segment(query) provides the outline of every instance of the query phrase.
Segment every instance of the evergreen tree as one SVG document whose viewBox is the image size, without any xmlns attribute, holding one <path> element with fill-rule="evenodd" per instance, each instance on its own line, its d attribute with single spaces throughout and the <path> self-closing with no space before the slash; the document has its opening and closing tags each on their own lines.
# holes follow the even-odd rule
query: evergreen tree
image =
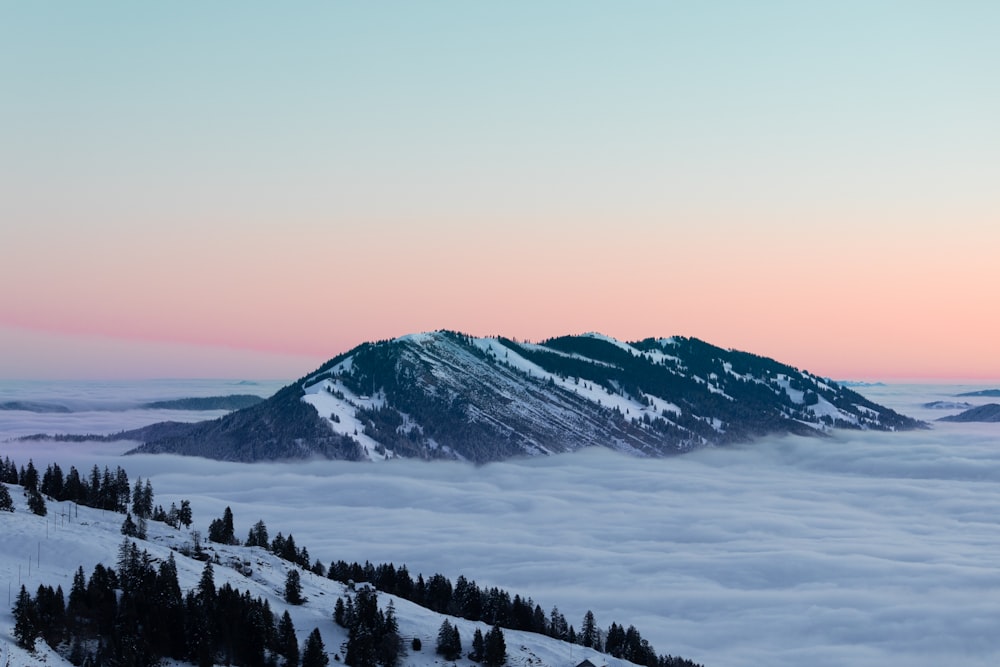
<svg viewBox="0 0 1000 667">
<path fill-rule="evenodd" d="M 506 662 L 506 647 L 503 632 L 499 626 L 494 625 L 484 638 L 484 646 L 482 660 L 487 667 L 499 667 Z"/>
<path fill-rule="evenodd" d="M 483 660 L 485 649 L 485 645 L 483 636 L 481 631 L 478 627 L 474 633 L 472 644 L 472 650 L 468 657 L 475 662 L 479 662 Z"/>
<path fill-rule="evenodd" d="M 391 599 L 384 615 L 380 615 L 380 638 L 378 644 L 378 664 L 382 667 L 395 667 L 403 650 L 402 640 L 399 634 L 394 605 Z"/>
<path fill-rule="evenodd" d="M 461 655 L 461 642 L 457 627 L 452 625 L 446 617 L 440 626 L 437 638 L 436 652 L 447 660 L 457 660 Z"/>
<path fill-rule="evenodd" d="M 314 628 L 308 637 L 304 646 L 302 653 L 301 667 L 326 667 L 329 663 L 329 659 L 326 653 L 324 644 L 318 628 Z"/>
<path fill-rule="evenodd" d="M 376 592 L 366 588 L 355 593 L 352 613 L 345 607 L 345 618 L 348 622 L 348 638 L 346 650 L 345 663 L 353 667 L 375 667 L 379 665 L 391 667 L 398 656 L 398 648 L 393 656 L 389 645 L 393 640 L 398 646 L 399 636 L 393 632 L 393 636 L 389 637 L 386 631 L 386 616 L 379 611 Z M 393 617 L 390 624 L 396 625 Z"/>
<path fill-rule="evenodd" d="M 216 596 L 216 588 L 214 582 L 214 570 L 211 561 L 206 561 L 196 592 L 198 600 L 211 612 L 214 612 Z"/>
<path fill-rule="evenodd" d="M 127 537 L 136 537 L 138 533 L 138 529 L 132 517 L 132 513 L 127 513 L 124 521 L 121 527 L 121 533 Z"/>
<path fill-rule="evenodd" d="M 77 502 L 83 504 L 87 503 L 86 487 L 81 478 L 78 470 L 73 466 L 71 466 L 64 483 L 64 493 L 65 499 Z"/>
<path fill-rule="evenodd" d="M 157 643 L 161 646 L 164 654 L 177 659 L 184 657 L 184 612 L 183 597 L 178 581 L 176 564 L 172 551 L 167 560 L 161 562 L 156 578 L 155 593 L 151 602 L 156 610 L 157 623 L 152 625 L 151 630 L 158 633 Z"/>
<path fill-rule="evenodd" d="M 5 456 L 3 461 L 0 464 L 0 482 L 11 484 L 18 484 L 18 473 L 16 464 L 7 457 Z"/>
<path fill-rule="evenodd" d="M 302 597 L 302 590 L 299 572 L 293 566 L 288 572 L 286 576 L 285 589 L 285 599 L 289 604 L 296 605 L 300 605 L 305 601 Z"/>
<path fill-rule="evenodd" d="M 131 498 L 130 489 L 128 478 L 126 471 L 119 466 L 116 466 L 115 476 L 111 484 L 112 491 L 111 498 L 111 506 L 108 508 L 118 512 L 126 512 Z M 150 498 L 150 506 L 149 513 L 151 513 L 152 505 Z"/>
<path fill-rule="evenodd" d="M 50 464 L 42 476 L 41 485 L 41 492 L 58 500 L 63 500 L 63 493 L 64 481 L 61 469 L 57 464 Z"/>
<path fill-rule="evenodd" d="M 583 620 L 580 638 L 583 646 L 590 648 L 596 648 L 595 644 L 598 641 L 596 620 L 592 611 L 588 610 L 585 615 Z"/>
<path fill-rule="evenodd" d="M 143 517 L 148 519 L 151 516 L 154 505 L 154 494 L 150 479 L 147 478 L 144 485 L 142 493 L 142 506 L 145 511 Z"/>
<path fill-rule="evenodd" d="M 246 542 L 245 541 L 246 546 L 258 546 L 267 549 L 270 547 L 267 528 L 263 520 L 260 520 L 253 525 L 249 532 Z"/>
<path fill-rule="evenodd" d="M 37 489 L 27 489 L 28 501 L 28 506 L 30 511 L 39 516 L 47 516 L 47 507 L 44 499 Z"/>
<path fill-rule="evenodd" d="M 613 622 L 607 632 L 605 643 L 605 652 L 617 658 L 622 657 L 624 648 L 625 638 L 625 630 Z"/>
<path fill-rule="evenodd" d="M 277 628 L 277 638 L 278 648 L 277 652 L 285 658 L 284 667 L 298 667 L 299 663 L 299 649 L 294 626 L 291 618 L 287 610 L 283 614 Z"/>
<path fill-rule="evenodd" d="M 54 647 L 60 643 L 65 635 L 66 624 L 64 595 L 61 586 L 54 590 L 51 586 L 40 585 L 37 590 L 35 602 L 37 625 L 37 631 L 44 641 Z"/>
<path fill-rule="evenodd" d="M 13 500 L 6 485 L 0 481 L 0 511 L 14 512 Z"/>
<path fill-rule="evenodd" d="M 565 640 L 568 638 L 568 626 L 564 615 L 559 611 L 557 607 L 553 607 L 550 614 L 549 631 L 550 636 L 558 639 Z"/>
<path fill-rule="evenodd" d="M 235 538 L 233 520 L 233 513 L 228 505 L 225 509 L 223 517 L 215 519 L 210 523 L 208 530 L 208 539 L 213 542 L 232 545 L 238 544 L 238 540 Z"/>
<path fill-rule="evenodd" d="M 39 476 L 37 470 L 33 464 L 33 462 L 30 458 L 29 461 L 21 476 L 20 483 L 26 490 L 33 491 L 38 491 Z"/>
<path fill-rule="evenodd" d="M 131 513 L 133 513 L 137 516 L 141 516 L 142 508 L 142 479 L 140 477 L 136 479 L 132 494 L 132 504 Z"/>
<path fill-rule="evenodd" d="M 87 587 L 86 578 L 82 566 L 80 566 L 74 575 L 67 606 L 67 614 L 71 627 L 71 631 L 76 623 L 82 622 L 84 614 L 87 612 Z"/>
<path fill-rule="evenodd" d="M 178 528 L 180 524 L 179 515 L 179 511 L 177 508 L 175 503 L 171 503 L 170 508 L 165 517 L 164 522 L 174 528 Z"/>
<path fill-rule="evenodd" d="M 15 622 L 14 635 L 18 645 L 30 651 L 34 650 L 36 638 L 38 634 L 38 619 L 35 604 L 24 585 L 22 585 L 13 609 L 13 614 Z"/>
<path fill-rule="evenodd" d="M 181 504 L 178 513 L 178 521 L 188 529 L 192 523 L 192 512 L 189 500 L 181 500 Z"/>
<path fill-rule="evenodd" d="M 334 614 L 334 620 L 336 624 L 342 627 L 346 627 L 345 614 L 345 607 L 343 599 L 344 598 L 338 597 L 335 603 Z"/>
<path fill-rule="evenodd" d="M 132 511 L 137 517 L 149 519 L 153 514 L 154 502 L 154 496 L 151 481 L 147 478 L 144 485 L 142 478 L 137 478 L 132 493 Z"/>
</svg>

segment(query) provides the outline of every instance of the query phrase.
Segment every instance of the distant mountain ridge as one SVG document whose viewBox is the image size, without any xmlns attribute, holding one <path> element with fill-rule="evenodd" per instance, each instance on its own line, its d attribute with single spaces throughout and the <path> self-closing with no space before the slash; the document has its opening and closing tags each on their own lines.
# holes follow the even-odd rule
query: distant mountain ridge
<svg viewBox="0 0 1000 667">
<path fill-rule="evenodd" d="M 342 459 L 443 458 L 485 462 L 516 456 L 553 454 L 591 446 L 605 446 L 635 455 L 664 456 L 704 446 L 743 442 L 768 434 L 820 435 L 833 428 L 899 430 L 925 427 L 924 423 L 899 414 L 833 382 L 759 355 L 716 347 L 694 338 L 672 337 L 626 343 L 598 334 L 558 337 L 536 344 L 499 337 L 480 338 L 449 331 L 437 331 L 364 344 L 336 357 L 263 402 L 217 419 L 184 427 L 154 425 L 131 434 L 145 443 L 132 452 L 185 454 L 225 460 L 248 461 L 317 457 Z"/>
<path fill-rule="evenodd" d="M 56 400 L 21 400 L 0 402 L 0 411 L 19 411 L 39 413 L 53 413 L 64 414 L 83 411 L 102 411 L 109 412 L 144 409 L 198 411 L 233 410 L 249 407 L 263 401 L 263 397 L 251 394 L 231 394 L 227 395 L 199 397 L 184 397 L 132 403 L 115 403 L 109 404 L 91 403 L 66 405 Z"/>
<path fill-rule="evenodd" d="M 968 409 L 958 414 L 939 418 L 938 421 L 957 422 L 1000 422 L 1000 404 L 994 403 L 990 403 Z"/>
</svg>

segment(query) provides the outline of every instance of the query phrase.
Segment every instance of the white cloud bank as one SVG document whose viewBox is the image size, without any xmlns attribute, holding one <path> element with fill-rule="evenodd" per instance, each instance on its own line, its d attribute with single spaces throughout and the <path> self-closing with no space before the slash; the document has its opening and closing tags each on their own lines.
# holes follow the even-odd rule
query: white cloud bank
<svg viewBox="0 0 1000 667">
<path fill-rule="evenodd" d="M 230 504 L 241 536 L 261 517 L 272 532 L 292 533 L 314 558 L 406 563 L 412 573 L 459 575 L 532 597 L 548 611 L 555 604 L 576 627 L 588 608 L 604 628 L 612 621 L 635 625 L 659 652 L 689 657 L 712 667 L 752 665 L 819 667 L 960 664 L 972 667 L 1000 663 L 1000 427 L 948 424 L 923 432 L 895 434 L 842 433 L 831 439 L 776 438 L 737 448 L 705 450 L 666 460 L 638 460 L 602 450 L 478 467 L 454 463 L 355 464 L 334 462 L 244 465 L 162 456 L 115 458 L 123 446 L 0 442 L 0 450 L 23 464 L 32 455 L 36 464 L 121 465 L 133 476 L 152 477 L 159 504 L 191 498 L 197 525 L 203 529 Z"/>
</svg>

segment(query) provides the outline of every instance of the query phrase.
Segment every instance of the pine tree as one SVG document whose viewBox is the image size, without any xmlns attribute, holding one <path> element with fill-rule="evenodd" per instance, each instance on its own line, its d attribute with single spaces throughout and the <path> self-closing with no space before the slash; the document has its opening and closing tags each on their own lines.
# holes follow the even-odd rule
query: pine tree
<svg viewBox="0 0 1000 667">
<path fill-rule="evenodd" d="M 142 493 L 142 506 L 145 511 L 143 517 L 148 519 L 152 514 L 154 503 L 154 494 L 150 479 L 147 477 Z"/>
<path fill-rule="evenodd" d="M 259 520 L 250 530 L 246 542 L 246 546 L 258 546 L 266 549 L 269 548 L 269 540 L 267 528 L 263 520 Z"/>
<path fill-rule="evenodd" d="M 233 520 L 233 514 L 230 507 L 226 506 L 222 519 L 214 519 L 210 524 L 208 530 L 208 539 L 213 542 L 233 545 L 238 544 L 238 540 L 235 538 Z"/>
<path fill-rule="evenodd" d="M 200 602 L 210 613 L 214 611 L 216 596 L 217 594 L 214 582 L 214 570 L 211 561 L 206 561 L 197 589 L 197 597 Z"/>
<path fill-rule="evenodd" d="M 181 658 L 184 654 L 184 641 L 183 597 L 179 584 L 175 559 L 172 551 L 166 560 L 161 562 L 156 579 L 154 606 L 156 610 L 157 622 L 154 627 L 160 634 L 159 640 L 163 653 L 174 658 Z"/>
<path fill-rule="evenodd" d="M 132 494 L 132 512 L 137 516 L 142 516 L 142 479 L 140 477 L 136 479 Z"/>
<path fill-rule="evenodd" d="M 6 485 L 0 481 L 0 511 L 14 512 L 13 500 Z"/>
<path fill-rule="evenodd" d="M 76 623 L 81 621 L 86 610 L 87 600 L 87 584 L 85 574 L 81 565 L 74 575 L 72 584 L 68 600 L 67 613 L 71 627 Z"/>
<path fill-rule="evenodd" d="M 314 628 L 308 637 L 304 646 L 302 653 L 301 667 L 326 667 L 329 663 L 329 659 L 326 653 L 324 644 L 318 628 Z"/>
<path fill-rule="evenodd" d="M 192 512 L 189 500 L 181 500 L 181 504 L 178 513 L 178 521 L 187 528 L 192 524 Z"/>
<path fill-rule="evenodd" d="M 472 644 L 472 650 L 469 656 L 470 659 L 476 662 L 482 661 L 485 653 L 485 645 L 483 636 L 481 631 L 478 627 L 474 633 Z"/>
<path fill-rule="evenodd" d="M 568 626 L 564 615 L 559 611 L 557 607 L 553 607 L 550 614 L 549 631 L 550 636 L 559 639 L 566 640 L 568 636 Z"/>
<path fill-rule="evenodd" d="M 39 476 L 37 470 L 33 464 L 33 462 L 30 458 L 26 468 L 21 476 L 20 484 L 30 491 L 38 491 Z"/>
<path fill-rule="evenodd" d="M 293 622 L 287 610 L 283 614 L 278 626 L 277 631 L 278 653 L 285 657 L 284 667 L 298 667 L 299 663 L 299 650 Z"/>
<path fill-rule="evenodd" d="M 342 627 L 346 627 L 345 612 L 345 607 L 343 599 L 344 598 L 338 597 L 335 603 L 334 614 L 334 620 L 336 624 Z"/>
<path fill-rule="evenodd" d="M 581 630 L 581 642 L 583 646 L 590 648 L 595 648 L 595 644 L 597 640 L 597 627 L 595 617 L 592 611 L 588 610 L 584 617 Z"/>
<path fill-rule="evenodd" d="M 285 599 L 289 604 L 296 605 L 300 605 L 305 601 L 302 597 L 302 590 L 299 572 L 293 566 L 288 572 L 286 576 L 285 589 Z"/>
<path fill-rule="evenodd" d="M 127 513 L 124 521 L 121 527 L 121 533 L 127 537 L 136 537 L 138 533 L 138 529 L 132 517 L 132 513 Z"/>
<path fill-rule="evenodd" d="M 36 638 L 38 634 L 38 625 L 37 610 L 34 602 L 23 584 L 13 607 L 13 614 L 15 622 L 14 636 L 19 646 L 30 651 L 34 651 Z"/>
<path fill-rule="evenodd" d="M 488 632 L 484 640 L 484 648 L 482 660 L 487 667 L 499 667 L 506 662 L 506 647 L 503 632 L 499 626 L 494 625 L 492 629 Z"/>
<path fill-rule="evenodd" d="M 37 489 L 31 488 L 33 489 L 27 489 L 28 499 L 28 506 L 31 512 L 39 516 L 47 516 L 47 507 L 44 499 Z"/>
<path fill-rule="evenodd" d="M 457 660 L 461 655 L 461 643 L 457 627 L 452 625 L 448 619 L 445 619 L 440 626 L 437 638 L 436 652 L 447 660 Z"/>
<path fill-rule="evenodd" d="M 398 631 L 398 625 L 395 614 L 394 602 L 390 601 L 384 615 L 380 614 L 380 638 L 378 644 L 378 664 L 382 667 L 395 667 L 403 650 L 402 640 Z"/>
</svg>

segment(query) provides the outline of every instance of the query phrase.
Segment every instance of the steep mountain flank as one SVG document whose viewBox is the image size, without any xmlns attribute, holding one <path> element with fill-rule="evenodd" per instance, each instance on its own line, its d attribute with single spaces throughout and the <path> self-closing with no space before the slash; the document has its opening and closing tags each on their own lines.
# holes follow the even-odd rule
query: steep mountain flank
<svg viewBox="0 0 1000 667">
<path fill-rule="evenodd" d="M 141 452 L 171 452 L 243 461 L 314 456 L 349 459 L 382 459 L 396 457 L 455 458 L 484 462 L 522 455 L 552 454 L 592 446 L 606 446 L 636 455 L 661 456 L 704 446 L 747 441 L 758 436 L 780 433 L 819 435 L 833 428 L 892 430 L 922 427 L 922 423 L 885 408 L 838 384 L 761 356 L 715 347 L 697 339 L 677 337 L 625 343 L 597 334 L 559 337 L 537 344 L 441 331 L 364 344 L 337 357 L 263 403 L 159 439 L 155 427 L 143 434 Z"/>
</svg>

